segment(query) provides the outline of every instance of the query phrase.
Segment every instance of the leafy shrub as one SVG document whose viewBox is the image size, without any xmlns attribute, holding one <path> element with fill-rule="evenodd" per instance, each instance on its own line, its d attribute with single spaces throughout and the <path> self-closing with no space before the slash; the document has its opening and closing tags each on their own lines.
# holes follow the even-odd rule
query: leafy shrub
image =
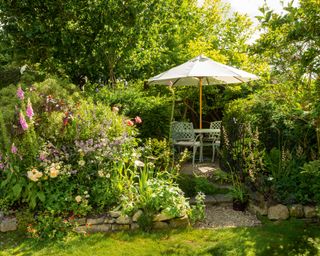
<svg viewBox="0 0 320 256">
<path fill-rule="evenodd" d="M 20 91 L 20 99 L 17 104 L 19 114 L 15 113 L 6 120 L 3 116 L 0 121 L 2 126 L 7 126 L 13 118 L 14 129 L 2 134 L 2 140 L 7 140 L 10 147 L 2 149 L 0 162 L 2 171 L 0 175 L 1 181 L 1 197 L 18 205 L 27 203 L 31 209 L 46 210 L 57 213 L 70 212 L 83 215 L 90 211 L 93 207 L 97 210 L 111 206 L 117 202 L 117 190 L 113 188 L 110 180 L 105 175 L 112 175 L 113 162 L 122 161 L 128 164 L 133 163 L 138 157 L 132 157 L 137 145 L 133 136 L 135 133 L 134 129 L 126 125 L 123 118 L 101 104 L 94 104 L 90 99 L 86 100 L 81 97 L 76 87 L 65 82 L 53 79 L 49 79 L 41 83 L 37 84 Z M 21 112 L 23 115 L 24 128 L 21 122 Z M 34 108 L 28 112 L 27 108 Z M 6 105 L 7 109 L 13 106 Z M 13 99 L 17 98 L 15 93 Z M 89 194 L 93 194 L 94 198 Z"/>
<path fill-rule="evenodd" d="M 44 238 L 60 238 L 72 225 L 64 216 L 82 216 L 87 214 L 104 212 L 113 207 L 121 208 L 125 212 L 130 214 L 139 209 L 144 209 L 145 218 L 145 229 L 150 223 L 150 218 L 154 213 L 163 212 L 174 217 L 182 216 L 190 213 L 190 207 L 183 193 L 173 181 L 176 176 L 178 167 L 171 162 L 172 151 L 166 140 L 148 139 L 143 143 L 136 138 L 137 130 L 126 118 L 113 111 L 101 103 L 95 103 L 90 98 L 84 99 L 75 86 L 67 82 L 51 78 L 41 83 L 36 83 L 30 87 L 16 88 L 8 94 L 17 99 L 17 107 L 8 104 L 4 107 L 9 109 L 14 108 L 11 116 L 0 116 L 0 125 L 7 129 L 1 133 L 2 141 L 6 141 L 7 146 L 2 148 L 0 154 L 0 201 L 2 210 L 8 210 L 12 207 L 21 208 L 36 215 L 35 221 L 28 226 L 28 231 L 33 237 Z"/>
<path fill-rule="evenodd" d="M 40 214 L 36 216 L 34 223 L 30 223 L 27 227 L 27 231 L 30 236 L 31 237 L 39 239 L 60 239 L 64 237 L 69 231 L 73 224 L 68 218 L 64 218 L 60 216 L 53 215 L 47 212 Z"/>
<path fill-rule="evenodd" d="M 301 169 L 301 174 L 299 177 L 300 185 L 299 183 L 299 188 L 302 193 L 302 191 L 304 192 L 303 196 L 305 196 L 303 198 L 315 203 L 320 204 L 320 160 L 314 160 L 316 161 L 311 161 L 307 163 L 305 163 Z"/>
<path fill-rule="evenodd" d="M 149 95 L 147 91 L 143 91 L 136 84 L 129 87 L 112 90 L 106 87 L 100 88 L 98 92 L 94 92 L 93 96 L 95 100 L 109 106 L 116 106 L 120 108 L 120 112 L 125 115 L 133 118 L 137 116 L 141 117 L 143 121 L 142 124 L 137 126 L 139 130 L 139 138 L 164 138 L 168 136 L 171 112 L 171 102 L 170 97 L 165 97 Z"/>
<path fill-rule="evenodd" d="M 191 210 L 189 216 L 192 223 L 195 223 L 196 221 L 203 220 L 205 217 L 205 203 L 204 205 L 205 194 L 201 192 L 198 192 L 195 198 L 195 204 L 193 205 L 191 205 Z"/>
<path fill-rule="evenodd" d="M 206 195 L 213 195 L 221 192 L 218 188 L 213 185 L 207 178 L 203 177 L 196 177 L 194 176 L 181 174 L 177 179 L 177 182 L 182 191 L 184 192 L 187 197 L 191 197 L 195 196 L 200 192 L 205 194 Z"/>
</svg>

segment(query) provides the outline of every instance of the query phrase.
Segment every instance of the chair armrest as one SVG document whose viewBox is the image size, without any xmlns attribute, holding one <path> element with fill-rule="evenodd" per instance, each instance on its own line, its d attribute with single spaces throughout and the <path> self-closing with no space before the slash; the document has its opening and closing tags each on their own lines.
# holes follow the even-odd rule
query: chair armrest
<svg viewBox="0 0 320 256">
<path fill-rule="evenodd" d="M 194 139 L 194 141 L 197 141 L 199 137 L 200 138 L 202 135 L 203 134 L 198 134 Z M 200 139 L 199 140 L 200 142 Z"/>
</svg>

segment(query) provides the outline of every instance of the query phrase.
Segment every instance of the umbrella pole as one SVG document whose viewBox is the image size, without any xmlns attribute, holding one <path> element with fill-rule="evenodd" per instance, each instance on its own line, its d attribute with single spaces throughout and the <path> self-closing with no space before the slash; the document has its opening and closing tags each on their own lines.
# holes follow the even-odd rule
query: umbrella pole
<svg viewBox="0 0 320 256">
<path fill-rule="evenodd" d="M 200 123 L 199 128 L 202 129 L 202 77 L 200 77 L 199 84 L 199 88 L 200 92 L 199 90 L 200 104 L 199 104 L 200 106 L 200 112 L 199 110 L 200 114 Z"/>
</svg>

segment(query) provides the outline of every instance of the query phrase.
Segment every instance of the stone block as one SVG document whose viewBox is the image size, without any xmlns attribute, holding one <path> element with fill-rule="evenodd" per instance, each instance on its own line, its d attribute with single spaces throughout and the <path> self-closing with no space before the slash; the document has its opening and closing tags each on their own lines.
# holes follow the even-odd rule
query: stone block
<svg viewBox="0 0 320 256">
<path fill-rule="evenodd" d="M 279 205 L 271 206 L 268 210 L 268 218 L 271 220 L 285 220 L 289 218 L 289 211 L 287 207 L 287 206 L 281 204 L 277 204 Z"/>
<path fill-rule="evenodd" d="M 121 231 L 128 230 L 130 229 L 130 225 L 126 225 L 112 224 L 112 231 Z"/>
<path fill-rule="evenodd" d="M 169 225 L 172 228 L 181 228 L 189 226 L 190 224 L 188 217 L 189 216 L 183 216 L 185 217 L 177 218 L 170 220 Z"/>
<path fill-rule="evenodd" d="M 86 218 L 77 218 L 73 221 L 78 225 L 81 226 L 86 224 L 87 222 L 86 223 Z"/>
<path fill-rule="evenodd" d="M 250 201 L 248 205 L 248 211 L 254 214 L 258 214 L 264 216 L 268 214 L 268 209 L 266 205 L 262 208 L 260 206 L 256 205 L 252 202 Z"/>
<path fill-rule="evenodd" d="M 110 232 L 112 228 L 111 224 L 100 224 L 98 225 L 92 225 L 89 230 L 89 231 L 93 233 L 98 232 Z"/>
<path fill-rule="evenodd" d="M 87 219 L 87 223 L 88 225 L 92 225 L 103 224 L 104 222 L 105 217 L 104 219 L 104 217 L 100 217 L 98 218 L 89 218 Z"/>
<path fill-rule="evenodd" d="M 233 200 L 231 195 L 229 194 L 218 194 L 214 196 L 215 200 L 217 204 L 225 204 L 232 203 Z"/>
<path fill-rule="evenodd" d="M 115 219 L 111 217 L 107 217 L 106 219 L 105 217 L 104 223 L 112 224 L 116 222 L 116 219 Z"/>
<path fill-rule="evenodd" d="M 141 227 L 136 223 L 132 223 L 131 226 L 131 230 L 137 230 Z"/>
<path fill-rule="evenodd" d="M 304 216 L 304 209 L 302 205 L 300 204 L 296 204 L 289 207 L 290 216 L 292 217 L 299 218 L 303 218 Z"/>
<path fill-rule="evenodd" d="M 15 231 L 17 228 L 17 219 L 14 217 L 4 217 L 1 222 L 0 225 L 0 231 L 2 232 Z"/>
<path fill-rule="evenodd" d="M 138 210 L 132 217 L 132 221 L 135 222 L 137 222 L 139 218 L 140 218 L 143 213 L 143 211 L 142 210 Z"/>
<path fill-rule="evenodd" d="M 312 206 L 304 206 L 304 214 L 306 218 L 313 218 L 317 217 L 317 214 L 316 207 Z"/>
<path fill-rule="evenodd" d="M 119 211 L 110 211 L 109 213 L 112 218 L 119 218 L 117 217 L 121 216 L 121 212 Z"/>
<path fill-rule="evenodd" d="M 156 230 L 160 230 L 169 228 L 169 224 L 165 222 L 157 221 L 155 222 L 153 222 L 153 224 L 152 228 Z"/>
<path fill-rule="evenodd" d="M 89 232 L 89 228 L 86 226 L 77 226 L 79 227 L 75 227 L 74 230 L 75 232 L 81 234 L 85 234 Z"/>
<path fill-rule="evenodd" d="M 126 215 L 121 215 L 123 216 L 119 216 L 116 220 L 116 223 L 119 224 L 124 224 L 122 225 L 126 224 L 130 224 L 132 221 L 130 217 Z"/>
<path fill-rule="evenodd" d="M 160 213 L 156 215 L 155 215 L 153 219 L 154 222 L 159 222 L 169 220 L 175 218 L 165 213 Z"/>
</svg>

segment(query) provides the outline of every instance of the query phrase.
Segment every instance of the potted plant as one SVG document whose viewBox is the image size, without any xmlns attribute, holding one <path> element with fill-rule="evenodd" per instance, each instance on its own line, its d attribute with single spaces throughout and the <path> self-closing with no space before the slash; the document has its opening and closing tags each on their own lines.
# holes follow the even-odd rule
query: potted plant
<svg viewBox="0 0 320 256">
<path fill-rule="evenodd" d="M 244 211 L 247 205 L 248 201 L 248 194 L 244 184 L 240 181 L 240 178 L 236 175 L 232 175 L 232 181 L 233 185 L 230 192 L 232 196 L 233 200 L 233 209 L 237 211 Z"/>
</svg>

